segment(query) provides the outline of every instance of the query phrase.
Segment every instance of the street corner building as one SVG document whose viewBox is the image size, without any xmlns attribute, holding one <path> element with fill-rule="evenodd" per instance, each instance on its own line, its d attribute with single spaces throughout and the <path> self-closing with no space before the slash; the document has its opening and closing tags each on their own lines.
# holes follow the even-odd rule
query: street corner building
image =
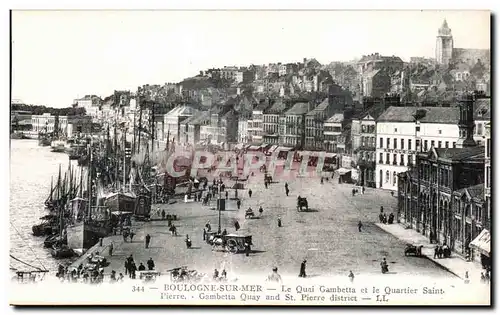
<svg viewBox="0 0 500 315">
<path fill-rule="evenodd" d="M 453 148 L 445 147 L 432 147 L 429 151 L 416 153 L 416 163 L 407 171 L 398 174 L 398 205 L 400 222 L 426 236 L 432 243 L 448 245 L 454 252 L 468 260 L 480 262 L 485 269 L 491 267 L 490 254 L 491 204 L 491 138 L 489 130 L 489 124 L 485 124 L 484 146 L 479 146 L 473 138 L 474 122 L 472 101 L 469 97 L 462 103 L 459 109 L 459 127 L 460 137 Z"/>
</svg>

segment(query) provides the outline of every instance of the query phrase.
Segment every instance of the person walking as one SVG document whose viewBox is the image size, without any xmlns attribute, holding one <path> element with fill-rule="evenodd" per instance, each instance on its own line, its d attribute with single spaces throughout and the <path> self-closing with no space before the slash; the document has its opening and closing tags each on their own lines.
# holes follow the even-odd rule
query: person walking
<svg viewBox="0 0 500 315">
<path fill-rule="evenodd" d="M 354 275 L 352 271 L 350 271 L 348 276 L 351 283 L 352 282 L 354 281 Z"/>
<path fill-rule="evenodd" d="M 281 283 L 282 281 L 281 277 L 278 273 L 278 269 L 279 268 L 275 267 L 271 270 L 273 271 L 271 275 L 268 276 L 267 281 L 273 282 L 277 282 Z"/>
<path fill-rule="evenodd" d="M 114 247 L 112 241 L 109 246 L 109 256 L 112 256 L 113 251 Z"/>
<path fill-rule="evenodd" d="M 236 231 L 238 231 L 240 229 L 240 225 L 238 221 L 235 221 L 234 226 Z"/>
<path fill-rule="evenodd" d="M 252 196 L 252 191 L 253 190 L 249 189 L 248 194 L 251 199 Z"/>
<path fill-rule="evenodd" d="M 134 235 L 135 237 L 135 232 L 132 230 L 130 230 L 130 241 L 132 244 L 133 240 Z"/>
<path fill-rule="evenodd" d="M 302 264 L 301 262 L 299 277 L 301 277 L 305 278 L 306 276 L 306 265 L 307 261 L 305 260 L 303 260 Z"/>
<path fill-rule="evenodd" d="M 244 245 L 245 247 L 245 253 L 247 257 L 249 256 L 251 249 L 251 245 L 247 242 L 246 241 Z"/>
<path fill-rule="evenodd" d="M 261 205 L 259 208 L 259 216 L 261 216 L 263 212 L 263 209 Z"/>
<path fill-rule="evenodd" d="M 207 233 L 205 227 L 203 230 L 203 241 L 207 240 L 206 239 Z"/>
<path fill-rule="evenodd" d="M 278 227 L 282 227 L 282 222 L 280 217 L 278 216 L 277 222 L 278 226 Z"/>
<path fill-rule="evenodd" d="M 241 205 L 241 201 L 239 198 L 237 201 L 237 205 L 238 211 L 240 209 Z"/>
<path fill-rule="evenodd" d="M 164 208 L 161 212 L 162 221 L 163 220 L 165 220 L 166 214 Z"/>
<path fill-rule="evenodd" d="M 147 262 L 148 270 L 154 270 L 155 266 L 155 264 L 152 258 L 150 257 L 148 261 Z"/>
<path fill-rule="evenodd" d="M 362 229 L 363 225 L 361 221 L 359 221 L 358 224 L 358 231 L 361 232 L 362 232 Z"/>
<path fill-rule="evenodd" d="M 151 237 L 148 233 L 145 237 L 145 247 L 146 249 L 150 247 L 149 246 L 151 239 Z"/>
</svg>

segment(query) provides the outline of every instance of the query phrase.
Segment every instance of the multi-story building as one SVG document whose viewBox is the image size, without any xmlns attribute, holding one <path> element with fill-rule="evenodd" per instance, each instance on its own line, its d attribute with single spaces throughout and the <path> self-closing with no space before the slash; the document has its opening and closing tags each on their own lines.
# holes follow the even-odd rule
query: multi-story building
<svg viewBox="0 0 500 315">
<path fill-rule="evenodd" d="M 491 103 L 490 98 L 477 98 L 474 104 L 474 119 L 475 123 L 474 136 L 474 141 L 479 145 L 484 145 L 486 130 L 485 126 L 490 122 L 491 118 Z"/>
<path fill-rule="evenodd" d="M 351 127 L 351 139 L 353 154 L 352 159 L 354 168 L 359 172 L 358 180 L 358 184 L 370 187 L 376 187 L 375 176 L 376 166 L 376 121 L 381 114 L 385 111 L 387 105 L 379 100 L 373 100 L 375 103 L 370 100 L 365 99 L 364 104 L 366 109 L 359 115 L 352 120 Z"/>
<path fill-rule="evenodd" d="M 459 139 L 459 120 L 460 112 L 458 107 L 400 107 L 392 106 L 379 116 L 376 129 L 377 133 L 376 166 L 376 187 L 393 190 L 397 190 L 397 174 L 408 170 L 408 166 L 415 163 L 415 155 L 417 151 L 426 152 L 432 148 L 455 148 Z"/>
<path fill-rule="evenodd" d="M 325 120 L 331 116 L 333 112 L 333 107 L 330 103 L 328 98 L 326 98 L 312 110 L 307 113 L 305 117 L 305 149 L 310 150 L 324 150 L 324 124 Z"/>
<path fill-rule="evenodd" d="M 343 131 L 344 113 L 336 113 L 325 121 L 323 125 L 323 130 L 324 147 L 327 152 L 341 153 L 338 147 L 339 141 Z"/>
<path fill-rule="evenodd" d="M 279 144 L 280 136 L 280 115 L 285 112 L 286 108 L 285 102 L 281 99 L 276 100 L 272 105 L 263 111 L 263 142 L 267 144 Z M 284 129 L 284 122 L 283 127 Z"/>
<path fill-rule="evenodd" d="M 190 106 L 186 105 L 181 105 L 176 107 L 164 115 L 164 127 L 163 134 L 158 136 L 158 138 L 164 141 L 172 141 L 174 138 L 176 142 L 184 143 L 183 142 L 184 139 L 185 141 L 185 137 L 181 137 L 180 128 L 181 122 L 192 116 L 198 112 L 197 110 Z"/>
<path fill-rule="evenodd" d="M 68 117 L 66 116 L 54 116 L 49 113 L 45 113 L 41 115 L 32 115 L 31 118 L 32 132 L 36 135 L 40 133 L 51 133 L 55 131 L 65 134 L 67 133 Z M 56 124 L 56 119 L 58 124 L 57 130 L 55 130 Z"/>
<path fill-rule="evenodd" d="M 188 144 L 195 145 L 199 143 L 201 139 L 201 126 L 209 124 L 210 120 L 209 111 L 202 111 L 196 113 L 190 117 L 181 122 L 180 129 L 179 141 L 182 143 L 186 143 Z"/>
<path fill-rule="evenodd" d="M 271 106 L 269 99 L 263 101 L 259 104 L 255 106 L 252 112 L 252 119 L 247 119 L 247 137 L 249 142 L 257 144 L 262 144 L 263 140 L 263 126 L 264 116 L 263 112 L 269 107 Z"/>
<path fill-rule="evenodd" d="M 289 147 L 303 149 L 305 142 L 305 114 L 311 110 L 311 104 L 307 102 L 299 102 L 295 104 L 280 117 L 280 135 L 280 144 L 282 144 L 286 147 Z"/>
<path fill-rule="evenodd" d="M 433 147 L 429 152 L 419 152 L 416 167 L 399 175 L 398 199 L 399 205 L 399 221 L 427 236 L 430 240 L 449 245 L 452 249 L 461 254 L 467 254 L 470 241 L 478 234 L 487 220 L 483 207 L 482 195 L 484 190 L 484 148 L 477 147 L 453 148 L 449 149 Z"/>
<path fill-rule="evenodd" d="M 74 99 L 74 103 L 77 107 L 84 108 L 86 112 L 86 115 L 88 115 L 94 118 L 94 119 L 98 118 L 99 114 L 99 105 L 100 107 L 102 101 L 101 98 L 95 95 L 86 95 L 85 97 L 78 99 Z"/>
<path fill-rule="evenodd" d="M 249 142 L 248 137 L 248 120 L 245 118 L 240 118 L 238 122 L 238 143 L 240 143 L 245 144 Z"/>
<path fill-rule="evenodd" d="M 387 70 L 383 69 L 376 69 L 371 71 L 363 73 L 362 80 L 361 88 L 363 97 L 376 97 L 374 98 L 382 97 L 391 90 L 391 78 Z"/>
<path fill-rule="evenodd" d="M 243 82 L 243 71 L 242 71 L 236 67 L 229 67 L 225 66 L 224 68 L 220 70 L 220 76 L 221 78 L 230 80 L 234 80 L 235 83 L 239 83 Z"/>
</svg>

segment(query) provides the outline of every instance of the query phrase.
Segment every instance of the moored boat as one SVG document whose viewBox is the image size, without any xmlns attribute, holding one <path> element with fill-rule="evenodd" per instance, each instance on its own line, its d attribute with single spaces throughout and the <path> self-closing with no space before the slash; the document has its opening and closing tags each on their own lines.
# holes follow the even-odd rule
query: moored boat
<svg viewBox="0 0 500 315">
<path fill-rule="evenodd" d="M 59 259 L 69 258 L 74 256 L 74 252 L 73 251 L 68 245 L 62 244 L 54 244 L 52 247 L 51 254 L 54 258 Z"/>
</svg>

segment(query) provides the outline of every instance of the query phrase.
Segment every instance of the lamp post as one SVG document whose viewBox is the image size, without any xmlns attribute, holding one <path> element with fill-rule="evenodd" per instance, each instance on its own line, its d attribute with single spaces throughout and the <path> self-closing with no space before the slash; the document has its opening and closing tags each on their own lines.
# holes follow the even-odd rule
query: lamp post
<svg viewBox="0 0 500 315">
<path fill-rule="evenodd" d="M 218 176 L 220 177 L 219 180 L 218 187 L 219 195 L 217 204 L 218 210 L 218 233 L 220 236 L 221 232 L 221 195 L 221 188 L 222 186 L 221 175 Z"/>
</svg>

